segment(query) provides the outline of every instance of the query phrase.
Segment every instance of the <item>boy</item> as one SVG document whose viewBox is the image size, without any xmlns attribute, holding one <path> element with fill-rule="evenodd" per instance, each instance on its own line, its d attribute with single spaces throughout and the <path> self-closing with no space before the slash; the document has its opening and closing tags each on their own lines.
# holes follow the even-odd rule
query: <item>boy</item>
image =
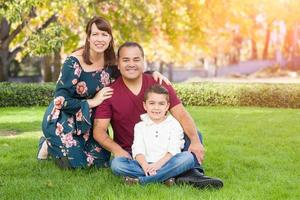
<svg viewBox="0 0 300 200">
<path fill-rule="evenodd" d="M 181 152 L 184 144 L 183 136 L 184 137 L 183 130 L 178 121 L 171 115 L 167 115 L 170 104 L 168 90 L 157 84 L 150 87 L 146 92 L 144 98 L 143 106 L 147 113 L 141 115 L 141 119 L 142 121 L 136 124 L 134 130 L 134 139 L 132 147 L 132 156 L 134 160 L 123 157 L 116 157 L 112 162 L 111 167 L 113 172 L 117 175 L 125 176 L 125 182 L 128 184 L 138 183 L 143 184 L 154 182 L 164 182 L 168 185 L 172 185 L 174 182 L 174 177 L 194 167 L 195 164 L 193 156 L 189 151 Z"/>
</svg>

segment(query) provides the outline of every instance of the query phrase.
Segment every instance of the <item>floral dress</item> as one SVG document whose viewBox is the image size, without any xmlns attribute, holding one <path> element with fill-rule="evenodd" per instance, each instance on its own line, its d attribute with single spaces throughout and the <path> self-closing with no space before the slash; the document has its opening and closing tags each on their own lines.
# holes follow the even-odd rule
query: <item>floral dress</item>
<svg viewBox="0 0 300 200">
<path fill-rule="evenodd" d="M 90 109 L 87 100 L 91 98 L 104 87 L 110 84 L 112 80 L 118 76 L 118 70 L 114 66 L 105 67 L 103 70 L 91 72 L 84 72 L 77 57 L 70 56 L 65 61 L 62 68 L 60 76 L 57 82 L 54 99 L 50 104 L 45 113 L 42 124 L 42 129 L 47 141 L 49 154 L 55 158 L 67 157 L 70 163 L 73 168 L 94 166 L 99 167 L 105 166 L 110 157 L 110 153 L 104 149 L 94 140 L 92 131 L 94 115 L 94 109 Z"/>
</svg>

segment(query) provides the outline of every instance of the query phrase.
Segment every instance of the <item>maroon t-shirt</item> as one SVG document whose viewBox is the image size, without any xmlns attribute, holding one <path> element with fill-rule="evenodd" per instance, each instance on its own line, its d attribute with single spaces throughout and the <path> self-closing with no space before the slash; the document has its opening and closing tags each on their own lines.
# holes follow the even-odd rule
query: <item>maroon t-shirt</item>
<svg viewBox="0 0 300 200">
<path fill-rule="evenodd" d="M 156 83 L 152 76 L 147 74 L 143 74 L 143 79 L 141 91 L 138 95 L 133 94 L 127 87 L 124 83 L 122 77 L 119 77 L 110 87 L 114 89 L 112 97 L 106 100 L 101 104 L 97 108 L 95 114 L 95 119 L 111 119 L 111 124 L 113 129 L 114 135 L 114 141 L 119 144 L 122 148 L 131 153 L 131 147 L 133 142 L 134 132 L 134 127 L 136 123 L 140 121 L 140 115 L 146 112 L 143 107 L 144 94 L 147 89 Z M 163 83 L 163 86 L 168 90 L 170 98 L 170 108 L 171 108 L 181 103 L 174 90 L 172 86 L 169 86 Z"/>
</svg>

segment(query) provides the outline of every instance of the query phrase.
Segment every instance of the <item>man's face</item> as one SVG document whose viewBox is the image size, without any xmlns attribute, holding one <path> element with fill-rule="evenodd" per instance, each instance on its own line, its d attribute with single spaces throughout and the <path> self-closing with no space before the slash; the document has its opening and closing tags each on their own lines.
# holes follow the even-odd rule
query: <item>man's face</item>
<svg viewBox="0 0 300 200">
<path fill-rule="evenodd" d="M 123 47 L 120 52 L 119 54 L 118 63 L 118 67 L 123 78 L 127 79 L 128 80 L 133 80 L 138 79 L 142 75 L 144 68 L 144 60 L 141 52 L 139 48 L 137 47 Z"/>
</svg>

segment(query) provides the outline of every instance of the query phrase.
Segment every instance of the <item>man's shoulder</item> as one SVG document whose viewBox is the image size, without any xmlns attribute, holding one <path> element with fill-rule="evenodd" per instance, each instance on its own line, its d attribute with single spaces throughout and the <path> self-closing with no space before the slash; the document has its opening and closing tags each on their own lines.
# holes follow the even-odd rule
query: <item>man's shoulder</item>
<svg viewBox="0 0 300 200">
<path fill-rule="evenodd" d="M 123 77 L 118 77 L 114 82 L 109 85 L 109 87 L 114 88 L 112 89 L 117 89 L 121 86 L 122 86 L 123 83 L 122 78 Z"/>
</svg>

